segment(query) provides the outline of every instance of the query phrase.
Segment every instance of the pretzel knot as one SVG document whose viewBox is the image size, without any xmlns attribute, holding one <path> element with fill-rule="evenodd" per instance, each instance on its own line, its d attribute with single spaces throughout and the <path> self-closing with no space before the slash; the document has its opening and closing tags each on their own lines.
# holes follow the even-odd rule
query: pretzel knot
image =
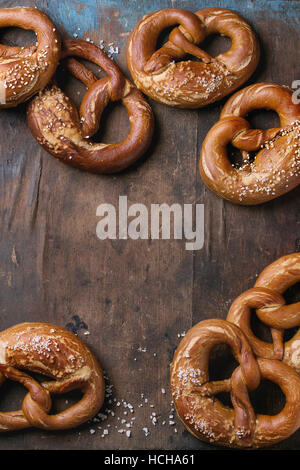
<svg viewBox="0 0 300 470">
<path fill-rule="evenodd" d="M 292 93 L 287 87 L 264 83 L 259 83 L 248 87 L 234 94 L 224 106 L 219 120 L 209 131 L 203 143 L 200 161 L 200 173 L 205 184 L 218 195 L 234 203 L 248 205 L 252 205 L 264 203 L 290 191 L 300 184 L 300 104 L 292 103 Z M 280 127 L 266 130 L 252 129 L 245 116 L 254 110 L 262 108 L 274 110 L 280 118 Z M 230 144 L 242 151 L 243 162 L 239 169 L 232 165 L 228 157 L 227 146 Z M 254 161 L 251 161 L 251 151 L 257 152 Z"/>
<path fill-rule="evenodd" d="M 260 275 L 257 280 L 254 288 L 247 291 L 238 297 L 233 303 L 228 313 L 227 320 L 239 326 L 245 334 L 252 347 L 255 354 L 260 357 L 281 360 L 292 367 L 300 374 L 300 330 L 298 330 L 290 340 L 284 343 L 283 338 L 284 330 L 300 326 L 300 302 L 285 305 L 285 299 L 281 296 L 287 289 L 300 282 L 300 253 L 295 253 L 283 257 L 277 260 L 266 268 Z M 261 340 L 254 335 L 251 328 L 251 313 L 252 309 L 256 309 L 257 315 L 262 322 L 270 327 L 273 340 L 273 344 Z"/>
<path fill-rule="evenodd" d="M 243 332 L 235 325 L 224 320 L 215 319 L 202 321 L 194 326 L 184 337 L 176 351 L 171 366 L 171 385 L 174 402 L 180 418 L 187 429 L 196 437 L 208 442 L 233 447 L 251 447 L 255 448 L 276 443 L 292 434 L 300 426 L 300 379 L 297 373 L 289 366 L 279 361 L 261 358 L 255 359 L 251 348 Z M 251 404 L 248 391 L 257 388 L 262 377 L 276 383 L 284 393 L 286 400 L 283 410 L 275 416 L 260 415 L 255 413 Z M 216 345 L 223 343 L 228 344 L 239 364 L 228 380 L 209 382 L 209 355 L 212 348 Z M 233 409 L 224 405 L 215 397 L 221 392 L 230 392 Z"/>
<path fill-rule="evenodd" d="M 136 85 L 146 94 L 155 100 L 168 105 L 186 108 L 198 108 L 218 100 L 235 90 L 251 76 L 259 61 L 259 45 L 254 33 L 248 24 L 237 14 L 230 10 L 221 8 L 208 8 L 194 13 L 179 9 L 164 9 L 145 16 L 139 21 L 133 30 L 128 42 L 127 51 L 127 64 Z M 232 41 L 232 46 L 229 51 L 214 58 L 196 46 L 208 36 L 215 33 L 230 37 Z M 160 49 L 155 50 L 160 34 L 167 28 L 176 25 L 180 25 L 172 30 L 168 40 Z M 196 57 L 196 61 L 189 60 L 181 61 L 187 54 Z"/>
<path fill-rule="evenodd" d="M 22 323 L 0 333 L 0 349 L 1 353 L 0 372 L 0 386 L 5 379 L 17 381 L 27 388 L 28 392 L 24 399 L 21 410 L 10 412 L 0 412 L 0 431 L 9 431 L 27 428 L 33 426 L 47 430 L 58 430 L 76 427 L 94 416 L 103 405 L 105 388 L 102 370 L 96 359 L 89 349 L 72 333 L 56 326 L 44 323 Z M 79 402 L 57 414 L 49 414 L 51 407 L 51 394 L 60 394 L 77 389 L 81 389 L 83 396 Z M 39 383 L 24 371 L 35 372 L 51 378 L 51 380 Z"/>
<path fill-rule="evenodd" d="M 1 94 L 0 107 L 5 108 L 13 107 L 27 100 L 36 93 L 44 88 L 50 80 L 56 69 L 60 56 L 61 49 L 60 44 L 60 39 L 57 33 L 55 26 L 47 16 L 43 13 L 34 8 L 18 7 L 0 9 L 0 28 L 11 27 L 17 27 L 28 30 L 33 30 L 36 34 L 38 42 L 34 45 L 26 47 L 15 47 L 0 45 L 0 90 Z"/>
<path fill-rule="evenodd" d="M 154 123 L 152 110 L 141 94 L 123 75 L 115 63 L 104 54 L 101 49 L 90 43 L 80 40 L 67 40 L 64 45 L 63 55 L 66 67 L 74 76 L 85 84 L 88 89 L 81 104 L 79 115 L 75 106 L 65 93 L 54 84 L 46 89 L 30 103 L 27 114 L 29 126 L 33 135 L 42 146 L 51 154 L 62 161 L 73 166 L 96 173 L 110 173 L 123 170 L 137 160 L 148 148 L 152 138 Z M 130 132 L 126 139 L 119 143 L 115 144 L 94 143 L 90 139 L 98 130 L 102 112 L 110 100 L 114 101 L 121 100 L 127 111 L 130 123 Z M 97 79 L 92 72 L 76 60 L 74 56 L 82 58 L 97 64 L 107 73 L 108 77 L 101 79 Z"/>
</svg>

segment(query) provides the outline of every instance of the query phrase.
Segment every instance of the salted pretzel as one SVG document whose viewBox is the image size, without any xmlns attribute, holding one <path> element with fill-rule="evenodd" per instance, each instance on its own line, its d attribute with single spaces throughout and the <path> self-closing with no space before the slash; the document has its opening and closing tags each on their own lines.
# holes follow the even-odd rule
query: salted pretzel
<svg viewBox="0 0 300 470">
<path fill-rule="evenodd" d="M 171 385 L 174 403 L 178 414 L 184 425 L 190 433 L 201 440 L 219 445 L 241 448 L 257 448 L 276 443 L 288 437 L 300 427 L 300 378 L 295 370 L 280 361 L 261 358 L 256 359 L 244 333 L 235 325 L 224 320 L 213 319 L 200 322 L 190 329 L 180 343 L 175 353 L 171 367 Z M 256 414 L 251 404 L 248 392 L 257 388 L 262 378 L 272 381 L 280 387 L 285 396 L 286 402 L 281 412 L 273 416 Z M 229 345 L 239 365 L 234 371 L 229 379 L 209 382 L 209 357 L 211 349 L 216 345 L 223 343 Z M 226 406 L 215 396 L 222 392 L 230 392 L 233 408 Z"/>
<path fill-rule="evenodd" d="M 30 103 L 27 114 L 29 126 L 33 135 L 42 146 L 55 157 L 72 166 L 95 173 L 111 173 L 121 171 L 137 160 L 148 148 L 152 138 L 154 123 L 152 110 L 142 95 L 122 73 L 116 64 L 103 53 L 101 49 L 86 41 L 69 39 L 64 43 L 63 56 L 66 68 L 78 79 L 84 83 L 88 89 L 81 104 L 79 116 L 77 109 L 68 96 L 55 84 L 51 85 L 42 92 Z M 95 143 L 89 138 L 97 132 L 102 112 L 110 100 L 115 101 L 121 100 L 127 111 L 130 123 L 130 130 L 126 139 L 116 144 Z M 85 59 L 98 65 L 106 72 L 108 76 L 98 80 L 92 72 L 76 60 L 74 56 Z"/>
<path fill-rule="evenodd" d="M 258 83 L 247 87 L 233 95 L 225 105 L 220 115 L 220 119 L 209 131 L 203 143 L 199 165 L 201 177 L 206 185 L 218 195 L 234 203 L 245 205 L 251 205 L 260 204 L 271 200 L 290 191 L 300 184 L 300 105 L 292 102 L 292 93 L 287 87 L 265 83 Z M 254 110 L 263 108 L 274 110 L 280 118 L 280 128 L 275 128 L 264 130 L 251 128 L 250 123 L 245 119 L 246 115 Z M 229 161 L 227 146 L 231 144 L 242 152 L 243 160 L 241 166 L 237 168 Z M 250 152 L 256 152 L 255 158 L 252 162 Z"/>
<path fill-rule="evenodd" d="M 18 382 L 28 389 L 21 410 L 8 412 L 0 412 L 0 431 L 10 431 L 22 429 L 32 426 L 47 430 L 59 430 L 73 428 L 92 418 L 99 410 L 103 404 L 105 387 L 102 371 L 98 362 L 90 350 L 72 333 L 60 327 L 46 323 L 23 323 L 12 327 L 0 333 L 0 385 L 6 378 Z M 49 414 L 51 407 L 51 395 L 64 393 L 79 388 L 83 394 L 81 400 L 74 405 L 57 414 Z M 38 373 L 52 379 L 39 383 L 26 372 Z"/>
<path fill-rule="evenodd" d="M 138 88 L 158 102 L 172 106 L 186 108 L 198 108 L 221 99 L 239 87 L 251 76 L 258 64 L 260 53 L 259 45 L 254 32 L 245 20 L 236 13 L 230 10 L 221 8 L 208 8 L 193 13 L 180 9 L 163 9 L 144 16 L 135 26 L 129 39 L 127 47 L 127 64 L 133 79 Z M 197 46 L 208 36 L 213 34 L 219 34 L 230 37 L 232 41 L 232 46 L 228 51 L 213 58 Z M 160 35 L 165 29 L 175 25 L 180 25 L 171 31 L 168 41 L 160 48 L 156 50 L 157 43 Z M 187 55 L 193 56 L 196 60 L 183 60 Z"/>
<path fill-rule="evenodd" d="M 46 86 L 55 72 L 60 56 L 61 45 L 60 44 L 60 39 L 55 26 L 49 18 L 43 13 L 35 8 L 19 7 L 13 8 L 4 8 L 0 9 L 0 28 L 11 27 L 18 27 L 27 30 L 32 30 L 36 33 L 37 41 L 36 45 L 20 47 L 8 46 L 0 44 L 0 89 L 1 93 L 0 108 L 6 108 L 13 107 L 27 100 Z"/>
<path fill-rule="evenodd" d="M 282 295 L 287 289 L 300 282 L 300 253 L 294 253 L 280 258 L 265 268 L 259 276 L 253 288 L 240 295 L 233 303 L 228 313 L 227 320 L 239 326 L 245 334 L 252 347 L 255 354 L 260 357 L 281 360 L 292 367 L 300 374 L 300 330 L 297 331 L 291 339 L 285 342 L 283 338 L 284 330 L 300 326 L 300 301 L 287 305 Z M 251 317 L 252 309 L 256 309 L 257 315 L 262 322 L 270 327 L 273 340 L 273 344 L 261 340 L 255 336 L 251 328 Z"/>
</svg>

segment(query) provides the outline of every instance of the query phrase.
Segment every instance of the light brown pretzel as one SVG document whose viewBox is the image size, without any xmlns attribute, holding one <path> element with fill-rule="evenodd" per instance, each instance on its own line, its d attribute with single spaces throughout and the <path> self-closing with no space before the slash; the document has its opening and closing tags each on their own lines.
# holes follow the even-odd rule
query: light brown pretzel
<svg viewBox="0 0 300 470">
<path fill-rule="evenodd" d="M 17 27 L 28 30 L 32 30 L 36 33 L 37 41 L 36 45 L 25 47 L 11 47 L 0 44 L 0 74 L 1 96 L 0 108 L 6 108 L 13 107 L 27 100 L 45 87 L 51 78 L 55 71 L 60 57 L 60 39 L 55 26 L 52 22 L 45 14 L 34 8 L 18 7 L 13 8 L 6 8 L 0 9 L 0 28 L 9 27 Z"/>
<path fill-rule="evenodd" d="M 259 61 L 259 44 L 251 27 L 236 13 L 230 10 L 221 8 L 209 8 L 193 13 L 180 9 L 166 9 L 157 11 L 144 16 L 134 28 L 128 42 L 127 51 L 127 64 L 134 81 L 138 88 L 156 101 L 172 106 L 187 108 L 199 108 L 220 99 L 233 91 L 241 85 L 252 75 Z M 214 58 L 196 46 L 208 36 L 216 33 L 230 37 L 232 41 L 232 46 L 230 50 Z M 172 31 L 168 40 L 160 49 L 156 50 L 157 42 L 162 31 L 166 28 L 180 24 Z M 196 57 L 197 61 L 178 61 L 188 54 Z"/>
<path fill-rule="evenodd" d="M 99 410 L 103 404 L 105 387 L 102 371 L 98 362 L 90 350 L 72 333 L 62 328 L 46 323 L 23 323 L 10 328 L 0 333 L 0 385 L 6 378 L 19 382 L 29 390 L 23 401 L 22 409 L 14 412 L 0 412 L 0 431 L 10 431 L 33 426 L 47 430 L 58 430 L 76 427 L 94 416 Z M 76 389 L 80 389 L 84 395 L 79 402 L 58 414 L 50 415 L 51 401 L 51 394 L 60 394 Z M 39 373 L 52 379 L 40 384 L 24 371 Z"/>
<path fill-rule="evenodd" d="M 137 160 L 148 148 L 152 138 L 154 123 L 152 110 L 140 92 L 124 76 L 116 64 L 103 53 L 101 49 L 90 43 L 80 40 L 67 40 L 64 45 L 63 55 L 67 69 L 87 86 L 88 90 L 84 97 L 80 109 L 80 117 L 75 106 L 62 90 L 55 85 L 48 87 L 31 102 L 28 108 L 28 123 L 32 133 L 41 145 L 51 154 L 65 163 L 95 173 L 109 173 L 121 171 Z M 130 131 L 126 139 L 116 144 L 93 143 L 89 138 L 97 132 L 101 115 L 109 100 L 116 101 L 121 100 L 129 115 Z M 98 65 L 107 73 L 108 77 L 99 80 L 87 69 L 71 56 L 79 57 L 90 61 Z"/>
<path fill-rule="evenodd" d="M 234 203 L 246 205 L 252 205 L 264 203 L 290 191 L 300 184 L 300 104 L 292 103 L 292 93 L 287 87 L 265 83 L 259 83 L 248 87 L 234 94 L 224 106 L 219 120 L 209 131 L 203 143 L 200 161 L 200 174 L 205 184 L 218 195 Z M 276 111 L 280 118 L 280 127 L 266 130 L 252 129 L 245 116 L 252 111 L 261 108 L 270 109 Z M 227 146 L 231 144 L 241 150 L 243 157 L 243 163 L 239 168 L 235 168 L 231 163 L 228 157 Z M 257 151 L 255 160 L 251 162 L 250 151 Z"/>
<path fill-rule="evenodd" d="M 175 405 L 178 415 L 189 432 L 199 439 L 215 444 L 232 447 L 248 447 L 256 448 L 274 444 L 286 438 L 296 431 L 300 425 L 300 379 L 297 373 L 291 367 L 276 360 L 258 358 L 256 361 L 246 337 L 240 329 L 233 324 L 219 319 L 201 321 L 190 329 L 177 348 L 171 366 L 171 386 Z M 261 377 L 274 382 L 280 387 L 286 398 L 286 403 L 281 412 L 273 416 L 255 414 L 249 399 L 248 390 L 253 390 L 259 385 Z M 208 369 L 210 350 L 219 343 L 228 343 L 240 365 L 234 371 L 231 378 L 225 380 L 210 382 Z M 222 392 L 230 392 L 233 409 L 222 404 L 214 395 Z"/>
<path fill-rule="evenodd" d="M 300 326 L 300 302 L 285 305 L 285 299 L 281 296 L 287 289 L 300 281 L 300 253 L 294 253 L 289 255 L 282 257 L 265 268 L 258 278 L 253 289 L 248 290 L 237 298 L 233 303 L 228 313 L 227 320 L 239 326 L 245 334 L 253 349 L 254 353 L 260 357 L 278 359 L 288 364 L 300 374 L 300 330 L 288 341 L 283 343 L 283 330 Z M 251 314 L 251 309 L 256 309 L 257 315 L 262 322 L 270 327 L 273 339 L 273 344 L 263 341 L 256 337 L 252 331 L 250 322 Z"/>
</svg>

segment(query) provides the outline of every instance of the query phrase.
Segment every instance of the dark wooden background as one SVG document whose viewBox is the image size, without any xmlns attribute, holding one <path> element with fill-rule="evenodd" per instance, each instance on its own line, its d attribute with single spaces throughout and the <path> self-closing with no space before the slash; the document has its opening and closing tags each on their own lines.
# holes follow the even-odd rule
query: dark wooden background
<svg viewBox="0 0 300 470">
<path fill-rule="evenodd" d="M 25 106 L 10 110 L 0 110 L 0 155 L 0 214 L 1 218 L 0 269 L 1 290 L 0 295 L 1 329 L 25 321 L 45 321 L 72 328 L 95 352 L 114 386 L 112 399 L 125 400 L 134 406 L 135 421 L 130 439 L 119 432 L 121 419 L 129 419 L 123 407 L 107 405 L 115 414 L 101 424 L 102 430 L 89 423 L 76 430 L 54 433 L 33 430 L 0 435 L 0 449 L 216 449 L 191 437 L 178 421 L 172 426 L 168 425 L 170 410 L 169 365 L 181 334 L 202 319 L 213 317 L 225 318 L 230 304 L 237 295 L 252 286 L 258 273 L 268 264 L 280 256 L 300 249 L 299 189 L 279 199 L 259 207 L 238 207 L 222 200 L 205 188 L 198 173 L 198 161 L 202 142 L 208 130 L 218 118 L 222 102 L 201 110 L 176 110 L 151 102 L 157 120 L 153 147 L 141 163 L 117 176 L 96 176 L 64 166 L 41 149 L 28 130 L 25 118 Z M 194 11 L 209 6 L 225 6 L 239 11 L 257 31 L 262 49 L 261 65 L 249 82 L 268 81 L 291 86 L 293 80 L 299 79 L 299 1 L 247 1 L 113 0 L 97 1 L 37 0 L 22 2 L 26 5 L 34 5 L 49 14 L 62 33 L 92 39 L 98 45 L 101 39 L 120 48 L 116 61 L 128 75 L 125 56 L 127 36 L 139 18 L 154 10 L 167 7 L 181 7 Z M 185 240 L 127 241 L 100 241 L 96 236 L 96 207 L 105 202 L 117 206 L 119 195 L 128 195 L 128 203 L 142 202 L 149 208 L 152 203 L 205 203 L 205 245 L 201 251 L 185 251 Z M 107 112 L 101 138 L 106 142 L 117 141 L 127 134 L 128 124 L 125 109 L 116 105 Z M 252 396 L 258 412 L 274 412 L 283 405 L 280 393 L 268 383 Z M 18 408 L 24 393 L 20 387 L 5 383 L 0 392 L 0 407 L 4 410 Z M 14 30 L 1 31 L 1 40 L 9 44 L 32 39 L 30 35 Z M 268 127 L 276 122 L 275 114 L 268 112 L 252 115 L 253 125 Z M 226 352 L 216 356 L 215 378 L 223 375 L 231 356 Z M 300 430 L 289 439 L 277 445 L 276 449 L 292 449 L 300 447 Z M 82 89 L 77 82 L 69 80 L 66 88 L 72 97 L 82 98 Z M 215 52 L 229 45 L 227 40 L 213 40 L 206 43 L 208 51 Z M 153 426 L 149 417 L 153 411 L 158 415 L 158 424 Z M 21 2 L 1 0 L 0 6 L 14 6 Z M 142 394 L 150 400 L 140 407 Z M 148 427 L 150 435 L 145 437 L 142 427 Z M 108 424 L 109 435 L 101 437 Z M 60 400 L 57 409 L 67 405 Z"/>
</svg>

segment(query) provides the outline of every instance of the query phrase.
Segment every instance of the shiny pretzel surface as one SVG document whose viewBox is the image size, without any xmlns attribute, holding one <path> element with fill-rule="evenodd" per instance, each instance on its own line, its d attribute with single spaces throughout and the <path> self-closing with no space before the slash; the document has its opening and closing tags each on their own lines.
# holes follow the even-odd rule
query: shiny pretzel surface
<svg viewBox="0 0 300 470">
<path fill-rule="evenodd" d="M 245 88 L 232 96 L 225 105 L 221 113 L 220 119 L 209 131 L 203 143 L 199 165 L 201 177 L 206 185 L 219 196 L 234 203 L 244 205 L 254 205 L 264 203 L 280 196 L 290 191 L 299 185 L 300 181 L 300 105 L 292 102 L 292 92 L 286 87 L 268 83 L 258 83 Z M 274 110 L 280 118 L 280 128 L 275 128 L 264 130 L 251 128 L 250 124 L 246 119 L 247 114 L 257 109 L 267 109 Z M 229 161 L 228 150 L 229 143 L 242 152 L 243 162 L 238 168 Z M 255 152 L 255 157 L 252 161 L 250 152 Z"/>
<path fill-rule="evenodd" d="M 3 108 L 13 107 L 27 100 L 45 87 L 53 75 L 59 62 L 61 48 L 60 39 L 55 26 L 49 18 L 43 13 L 35 8 L 19 7 L 13 8 L 4 8 L 0 9 L 0 28 L 11 27 L 17 27 L 28 30 L 32 30 L 36 33 L 37 41 L 35 45 L 29 46 L 7 46 L 0 43 L 0 71 L 1 93 L 0 107 Z"/>
<path fill-rule="evenodd" d="M 22 323 L 0 332 L 0 385 L 6 378 L 18 382 L 28 389 L 20 410 L 8 412 L 0 412 L 0 431 L 11 431 L 27 428 L 32 426 L 47 430 L 59 430 L 72 428 L 81 424 L 95 416 L 103 404 L 105 388 L 102 370 L 93 353 L 72 333 L 57 326 L 45 323 Z M 76 404 L 57 414 L 51 414 L 51 394 L 60 394 L 80 388 L 83 396 Z M 40 383 L 26 372 L 38 373 L 50 379 Z"/>
<path fill-rule="evenodd" d="M 187 108 L 198 108 L 221 99 L 244 83 L 253 73 L 258 63 L 260 54 L 259 44 L 253 31 L 244 19 L 236 13 L 230 10 L 221 8 L 209 8 L 193 13 L 180 9 L 166 9 L 157 11 L 144 16 L 134 28 L 128 42 L 127 49 L 127 63 L 132 77 L 138 88 L 155 100 L 171 106 Z M 232 46 L 228 51 L 214 58 L 197 46 L 210 34 L 219 34 L 230 37 L 232 41 Z M 160 48 L 156 50 L 158 38 L 164 29 L 178 25 L 169 34 L 169 40 Z M 183 60 L 187 54 L 193 56 L 196 60 Z"/>
<path fill-rule="evenodd" d="M 260 357 L 280 360 L 291 366 L 300 374 L 300 329 L 288 341 L 284 342 L 284 331 L 293 328 L 300 326 L 300 302 L 295 302 L 287 305 L 283 296 L 284 292 L 294 285 L 300 282 L 300 253 L 294 253 L 280 258 L 265 268 L 259 276 L 253 288 L 240 295 L 233 303 L 228 313 L 227 320 L 239 326 L 243 331 L 247 337 L 253 349 L 254 353 Z M 254 334 L 251 328 L 251 315 L 254 308 L 260 321 L 271 328 L 273 343 L 269 343 L 258 338 Z"/>
<path fill-rule="evenodd" d="M 116 64 L 103 53 L 101 49 L 86 41 L 69 39 L 65 42 L 62 54 L 67 70 L 86 85 L 88 89 L 81 104 L 80 114 L 70 98 L 55 84 L 48 87 L 36 97 L 29 105 L 27 114 L 28 124 L 34 137 L 51 154 L 65 163 L 81 169 L 96 173 L 111 173 L 121 171 L 136 161 L 148 148 L 152 138 L 154 123 L 152 110 L 142 95 L 122 73 Z M 116 144 L 94 143 L 90 138 L 97 132 L 102 112 L 110 100 L 115 101 L 121 100 L 128 113 L 130 125 L 130 130 L 126 139 Z M 73 57 L 85 59 L 98 65 L 107 73 L 107 77 L 98 80 L 92 72 Z"/>
<path fill-rule="evenodd" d="M 283 363 L 274 359 L 256 358 L 244 333 L 234 324 L 224 320 L 213 319 L 203 321 L 195 325 L 186 335 L 180 343 L 175 353 L 171 367 L 171 386 L 174 402 L 178 415 L 189 432 L 201 440 L 218 445 L 240 448 L 257 448 L 276 443 L 288 437 L 300 427 L 300 377 L 294 369 Z M 256 414 L 249 398 L 249 391 L 256 389 L 260 383 L 261 379 L 266 379 L 275 383 L 281 388 L 286 400 L 285 405 L 277 415 L 268 415 Z M 228 379 L 210 382 L 209 377 L 209 357 L 211 349 L 218 344 L 228 344 L 232 351 L 239 365 Z M 233 408 L 224 405 L 215 395 L 223 392 L 230 392 Z"/>
</svg>

